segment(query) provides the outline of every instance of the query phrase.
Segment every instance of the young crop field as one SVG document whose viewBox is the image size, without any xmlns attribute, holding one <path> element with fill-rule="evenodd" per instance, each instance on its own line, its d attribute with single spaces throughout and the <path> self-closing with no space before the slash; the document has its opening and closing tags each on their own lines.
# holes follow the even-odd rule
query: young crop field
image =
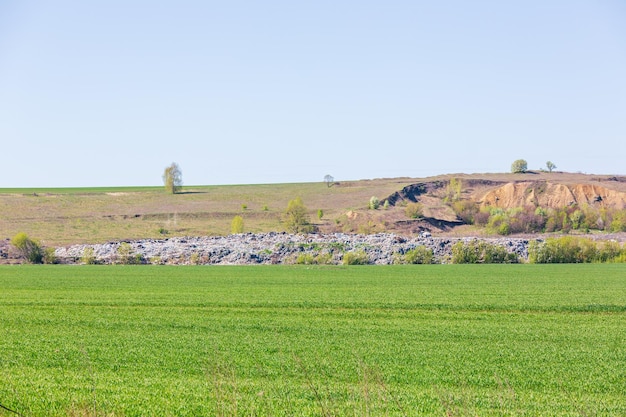
<svg viewBox="0 0 626 417">
<path fill-rule="evenodd" d="M 225 267 L 105 266 L 4 266 L 0 271 L 0 416 L 206 416 L 626 416 L 626 264 L 591 264 L 587 265 L 454 265 L 330 267 L 278 266 Z"/>
</svg>

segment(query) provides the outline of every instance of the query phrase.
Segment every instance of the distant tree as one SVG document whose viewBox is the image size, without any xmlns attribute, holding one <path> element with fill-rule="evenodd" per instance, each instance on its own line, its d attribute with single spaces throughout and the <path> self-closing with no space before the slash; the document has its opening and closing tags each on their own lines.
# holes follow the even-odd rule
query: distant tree
<svg viewBox="0 0 626 417">
<path fill-rule="evenodd" d="M 238 215 L 233 218 L 231 225 L 231 232 L 232 234 L 236 234 L 243 233 L 244 227 L 244 222 L 242 217 Z"/>
<path fill-rule="evenodd" d="M 444 200 L 449 203 L 459 200 L 461 195 L 462 183 L 461 179 L 451 178 L 449 183 L 446 188 L 446 195 Z"/>
<path fill-rule="evenodd" d="M 44 251 L 40 244 L 36 241 L 30 238 L 24 233 L 18 233 L 11 239 L 11 243 L 17 250 L 22 258 L 28 262 L 34 264 L 39 264 L 43 262 L 44 258 Z"/>
<path fill-rule="evenodd" d="M 527 172 L 528 166 L 527 161 L 523 159 L 519 159 L 515 161 L 514 161 L 511 166 L 511 172 L 514 173 L 523 173 Z"/>
<path fill-rule="evenodd" d="M 378 209 L 380 205 L 380 201 L 377 197 L 373 196 L 370 199 L 368 206 L 370 210 L 376 210 Z"/>
<path fill-rule="evenodd" d="M 313 231 L 313 226 L 311 225 L 310 218 L 307 212 L 307 209 L 304 205 L 301 198 L 297 197 L 296 199 L 290 200 L 286 209 L 283 215 L 283 220 L 288 230 L 292 233 L 309 233 Z"/>
<path fill-rule="evenodd" d="M 181 191 L 183 182 L 182 179 L 182 173 L 179 166 L 174 161 L 170 166 L 166 167 L 163 174 L 163 180 L 166 191 L 170 193 L 175 194 Z"/>
<path fill-rule="evenodd" d="M 546 166 L 549 172 L 551 172 L 555 169 L 557 168 L 555 164 L 553 162 L 549 161 L 547 161 L 546 164 Z"/>
<path fill-rule="evenodd" d="M 324 213 L 322 209 L 318 209 L 317 214 L 318 219 L 321 220 L 323 217 Z"/>
<path fill-rule="evenodd" d="M 330 175 L 326 175 L 324 178 L 324 181 L 327 185 L 327 187 L 331 187 L 334 183 L 334 177 Z"/>
</svg>

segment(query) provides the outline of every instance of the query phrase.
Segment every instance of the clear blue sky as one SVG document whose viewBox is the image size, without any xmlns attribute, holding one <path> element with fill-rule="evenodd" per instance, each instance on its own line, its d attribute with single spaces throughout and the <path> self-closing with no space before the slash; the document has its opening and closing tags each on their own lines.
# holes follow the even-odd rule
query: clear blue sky
<svg viewBox="0 0 626 417">
<path fill-rule="evenodd" d="M 314 1 L 167 1 L 130 0 L 74 1 L 0 0 L 0 187 L 159 185 L 164 167 L 175 161 L 181 166 L 185 185 L 321 181 L 327 173 L 339 180 L 403 176 L 422 177 L 445 173 L 508 172 L 514 159 L 527 159 L 530 169 L 538 169 L 551 159 L 561 171 L 626 175 L 626 4 L 623 0 L 425 1 L 318 0 Z"/>
</svg>

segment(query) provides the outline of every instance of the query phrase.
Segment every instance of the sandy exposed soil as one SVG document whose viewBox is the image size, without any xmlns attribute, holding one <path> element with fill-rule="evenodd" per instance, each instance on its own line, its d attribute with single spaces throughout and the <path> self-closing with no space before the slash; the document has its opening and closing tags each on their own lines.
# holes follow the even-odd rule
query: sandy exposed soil
<svg viewBox="0 0 626 417">
<path fill-rule="evenodd" d="M 511 182 L 487 192 L 480 200 L 481 205 L 508 208 L 526 206 L 537 206 L 555 208 L 560 208 L 576 204 L 580 206 L 587 205 L 620 209 L 626 208 L 626 193 L 610 189 L 600 185 L 590 184 L 576 184 L 572 185 L 543 181 L 524 181 L 522 182 Z"/>
</svg>

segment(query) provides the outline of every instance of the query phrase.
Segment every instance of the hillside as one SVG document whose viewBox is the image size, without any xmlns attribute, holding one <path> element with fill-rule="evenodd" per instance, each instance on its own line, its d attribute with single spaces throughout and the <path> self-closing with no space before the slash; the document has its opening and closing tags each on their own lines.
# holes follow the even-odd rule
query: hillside
<svg viewBox="0 0 626 417">
<path fill-rule="evenodd" d="M 383 179 L 339 182 L 330 187 L 324 183 L 282 184 L 185 187 L 183 193 L 175 195 L 166 194 L 161 187 L 98 189 L 42 189 L 0 190 L 0 239 L 7 239 L 19 232 L 24 232 L 51 247 L 79 243 L 100 243 L 105 241 L 182 236 L 225 235 L 230 233 L 230 223 L 235 215 L 243 216 L 245 232 L 264 232 L 285 230 L 280 218 L 290 199 L 300 196 L 307 207 L 312 220 L 320 232 L 374 233 L 387 232 L 411 235 L 426 230 L 435 235 L 477 235 L 485 232 L 463 223 L 449 204 L 451 178 L 461 185 L 456 200 L 474 202 L 481 207 L 496 207 L 505 209 L 530 205 L 558 209 L 572 205 L 619 209 L 626 209 L 626 177 L 540 172 L 521 174 L 454 174 L 436 177 Z M 423 219 L 413 221 L 405 213 L 405 206 L 413 201 L 423 205 Z M 368 210 L 368 202 L 373 195 L 381 201 L 381 208 L 377 210 Z M 318 209 L 323 211 L 322 219 L 317 218 Z M 386 210 L 382 206 L 386 199 L 389 203 Z"/>
</svg>

